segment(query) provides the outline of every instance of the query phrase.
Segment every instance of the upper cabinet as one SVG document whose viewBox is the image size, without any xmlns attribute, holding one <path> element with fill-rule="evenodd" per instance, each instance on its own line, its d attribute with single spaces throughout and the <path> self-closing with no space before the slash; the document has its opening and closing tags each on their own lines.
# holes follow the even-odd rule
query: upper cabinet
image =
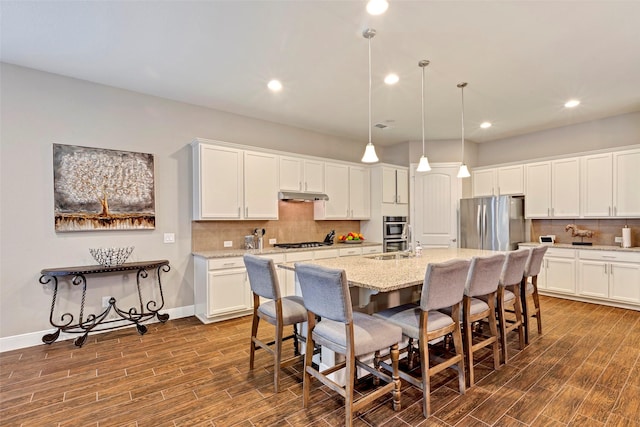
<svg viewBox="0 0 640 427">
<path fill-rule="evenodd" d="M 515 195 L 524 193 L 524 165 L 515 165 L 503 167 L 477 170 L 472 170 L 472 189 L 474 197 L 481 197 L 499 195 Z"/>
<path fill-rule="evenodd" d="M 279 161 L 280 190 L 296 191 L 324 192 L 324 162 L 322 161 L 296 157 L 280 156 Z"/>
<path fill-rule="evenodd" d="M 278 156 L 267 153 L 247 151 L 225 146 L 196 142 L 193 146 L 193 173 L 194 192 L 193 201 L 193 220 L 278 219 Z"/>
<path fill-rule="evenodd" d="M 613 153 L 613 216 L 622 217 L 636 217 L 640 216 L 640 190 L 638 187 L 640 183 L 640 149 L 617 152 Z"/>
<path fill-rule="evenodd" d="M 324 169 L 324 190 L 329 197 L 329 201 L 314 201 L 314 218 L 318 220 L 341 219 L 351 219 L 355 220 L 366 219 L 370 218 L 370 176 L 368 168 L 338 163 L 325 162 Z"/>
<path fill-rule="evenodd" d="M 408 183 L 408 169 L 404 168 L 387 166 L 381 166 L 380 168 L 382 175 L 382 203 L 401 204 L 408 204 L 409 200 Z"/>
<path fill-rule="evenodd" d="M 530 218 L 577 218 L 580 214 L 580 199 L 579 158 L 569 158 L 551 161 L 534 163 L 525 165 L 526 186 L 525 191 L 525 217 Z"/>
</svg>

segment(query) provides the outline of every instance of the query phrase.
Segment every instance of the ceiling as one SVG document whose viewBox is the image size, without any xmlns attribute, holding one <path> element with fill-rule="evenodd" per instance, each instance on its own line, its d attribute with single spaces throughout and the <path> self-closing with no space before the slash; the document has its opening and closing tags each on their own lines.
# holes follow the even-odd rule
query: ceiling
<svg viewBox="0 0 640 427">
<path fill-rule="evenodd" d="M 2 0 L 0 4 L 1 26 L 0 60 L 18 65 L 342 137 L 362 142 L 368 139 L 368 42 L 361 34 L 366 27 L 378 31 L 372 41 L 372 121 L 390 126 L 383 130 L 373 127 L 373 144 L 388 145 L 421 138 L 421 70 L 417 61 L 427 59 L 432 62 L 426 69 L 426 140 L 460 139 L 461 130 L 459 81 L 469 82 L 465 92 L 465 137 L 478 143 L 640 110 L 640 1 L 392 1 L 386 14 L 374 17 L 365 12 L 365 1 L 24 1 Z M 279 93 L 270 93 L 265 86 L 272 77 L 281 80 L 285 88 Z M 381 81 L 389 71 L 398 74 L 401 80 L 391 87 Z M 563 103 L 571 97 L 582 100 L 580 107 L 565 110 Z M 494 123 L 488 130 L 478 128 L 484 120 Z"/>
</svg>

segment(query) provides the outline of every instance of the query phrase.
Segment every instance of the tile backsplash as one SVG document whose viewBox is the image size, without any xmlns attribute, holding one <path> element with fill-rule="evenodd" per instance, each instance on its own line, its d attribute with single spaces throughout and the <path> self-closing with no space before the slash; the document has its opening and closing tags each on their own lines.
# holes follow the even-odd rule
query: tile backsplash
<svg viewBox="0 0 640 427">
<path fill-rule="evenodd" d="M 322 241 L 328 232 L 335 230 L 336 236 L 350 232 L 360 232 L 360 220 L 315 221 L 313 218 L 314 204 L 309 202 L 293 202 L 279 201 L 279 220 L 211 221 L 192 221 L 192 251 L 223 250 L 223 241 L 233 241 L 233 249 L 244 249 L 244 236 L 252 234 L 254 228 L 264 228 L 266 232 L 264 238 L 264 246 L 269 248 L 269 239 L 275 238 L 278 243 L 284 243 L 308 241 Z"/>
<path fill-rule="evenodd" d="M 595 233 L 593 237 L 584 239 L 585 242 L 591 242 L 595 245 L 621 246 L 621 243 L 615 243 L 615 237 L 622 237 L 622 229 L 626 224 L 631 230 L 631 245 L 634 247 L 640 246 L 640 219 L 636 218 L 632 219 L 540 219 L 531 221 L 531 241 L 538 241 L 539 235 L 547 235 L 551 234 L 556 235 L 556 243 L 564 243 L 569 244 L 575 241 L 581 241 L 580 237 L 572 237 L 571 231 L 564 231 L 567 224 L 575 224 L 580 229 L 585 229 L 593 231 Z"/>
</svg>

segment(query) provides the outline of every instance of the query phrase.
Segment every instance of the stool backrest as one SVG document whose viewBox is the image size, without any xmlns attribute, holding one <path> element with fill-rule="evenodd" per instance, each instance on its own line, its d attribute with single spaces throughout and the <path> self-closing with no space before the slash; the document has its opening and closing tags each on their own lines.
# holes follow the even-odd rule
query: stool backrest
<svg viewBox="0 0 640 427">
<path fill-rule="evenodd" d="M 519 249 L 521 250 L 512 251 L 507 253 L 501 274 L 499 285 L 502 286 L 508 286 L 521 283 L 524 273 L 525 265 L 529 255 L 529 249 Z"/>
<path fill-rule="evenodd" d="M 498 254 L 484 257 L 476 257 L 472 258 L 465 289 L 465 295 L 472 297 L 486 295 L 496 291 L 498 287 L 502 270 L 505 260 L 505 254 Z"/>
<path fill-rule="evenodd" d="M 530 249 L 530 254 L 525 265 L 524 277 L 530 277 L 536 276 L 539 274 L 544 256 L 548 248 L 547 246 L 538 246 Z"/>
<path fill-rule="evenodd" d="M 300 263 L 296 263 L 295 268 L 296 274 L 300 285 L 305 306 L 307 309 L 320 317 L 343 323 L 350 323 L 352 320 L 352 307 L 348 284 L 345 271 L 338 269 L 332 269 L 316 265 Z"/>
<path fill-rule="evenodd" d="M 246 253 L 243 257 L 249 279 L 251 290 L 256 294 L 264 298 L 273 300 L 277 300 L 281 298 L 279 284 L 274 263 L 272 259 L 257 256 Z"/>
<path fill-rule="evenodd" d="M 453 260 L 441 263 L 432 263 L 428 264 L 422 289 L 420 304 L 421 309 L 424 311 L 436 310 L 452 306 L 462 300 L 470 264 L 470 260 Z"/>
</svg>

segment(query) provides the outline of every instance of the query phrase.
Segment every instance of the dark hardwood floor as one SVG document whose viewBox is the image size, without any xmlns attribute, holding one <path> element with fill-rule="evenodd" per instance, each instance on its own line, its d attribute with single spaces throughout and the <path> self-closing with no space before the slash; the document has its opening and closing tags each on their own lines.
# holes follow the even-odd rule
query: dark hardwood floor
<svg viewBox="0 0 640 427">
<path fill-rule="evenodd" d="M 70 340 L 0 353 L 0 425 L 5 426 L 320 426 L 338 426 L 343 424 L 343 400 L 314 381 L 311 407 L 302 409 L 300 363 L 284 371 L 280 394 L 273 394 L 271 358 L 258 351 L 256 370 L 248 371 L 250 317 L 206 325 L 192 317 L 150 325 L 148 334 L 140 336 L 131 328 L 90 336 L 83 348 L 76 348 Z M 544 335 L 539 337 L 534 332 L 531 345 L 519 352 L 515 339 L 511 340 L 509 364 L 494 372 L 489 353 L 476 365 L 476 386 L 459 396 L 454 374 L 442 374 L 434 379 L 432 398 L 433 415 L 426 421 L 422 415 L 420 391 L 403 383 L 401 412 L 393 412 L 390 397 L 373 404 L 354 421 L 357 426 L 640 426 L 640 312 L 542 297 Z M 369 381 L 358 385 L 360 391 L 370 387 Z M 287 340 L 286 347 L 291 355 L 292 342 Z"/>
</svg>

